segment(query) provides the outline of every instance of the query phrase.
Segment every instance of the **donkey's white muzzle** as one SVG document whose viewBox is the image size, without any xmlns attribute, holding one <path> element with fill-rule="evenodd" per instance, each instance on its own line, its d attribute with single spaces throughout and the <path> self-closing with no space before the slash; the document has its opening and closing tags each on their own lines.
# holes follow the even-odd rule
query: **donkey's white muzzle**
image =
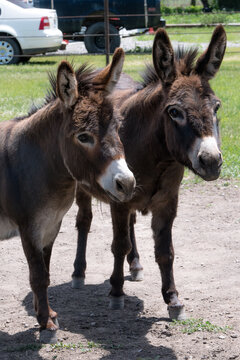
<svg viewBox="0 0 240 360">
<path fill-rule="evenodd" d="M 215 137 L 208 136 L 201 139 L 198 139 L 195 143 L 192 151 L 189 155 L 190 161 L 191 159 L 193 169 L 200 175 L 203 179 L 208 181 L 215 180 L 219 177 L 221 169 L 222 161 L 222 156 L 217 144 Z"/>
<path fill-rule="evenodd" d="M 111 199 L 123 202 L 123 201 L 127 201 L 132 198 L 134 189 L 135 189 L 136 183 L 133 173 L 129 169 L 126 163 L 125 159 L 122 158 L 117 160 L 113 160 L 108 166 L 105 171 L 103 175 L 99 177 L 98 182 L 103 189 L 108 193 Z"/>
</svg>

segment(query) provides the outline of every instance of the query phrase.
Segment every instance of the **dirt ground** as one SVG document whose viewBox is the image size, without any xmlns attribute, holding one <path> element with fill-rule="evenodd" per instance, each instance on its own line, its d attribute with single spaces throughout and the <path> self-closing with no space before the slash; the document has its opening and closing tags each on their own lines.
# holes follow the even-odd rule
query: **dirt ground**
<svg viewBox="0 0 240 360">
<path fill-rule="evenodd" d="M 41 346 L 39 342 L 39 333 L 32 307 L 32 296 L 28 281 L 28 269 L 19 238 L 0 242 L 0 360 L 24 359 L 93 360 L 99 359 L 110 360 L 157 360 L 240 359 L 240 210 L 240 188 L 237 184 L 220 181 L 212 183 L 203 183 L 192 185 L 184 185 L 181 189 L 178 216 L 174 224 L 173 233 L 175 248 L 175 279 L 181 300 L 185 303 L 187 317 L 200 318 L 222 327 L 227 326 L 232 327 L 225 332 L 212 332 L 198 331 L 190 334 L 182 333 L 183 327 L 170 325 L 166 306 L 161 295 L 161 284 L 159 270 L 154 260 L 153 243 L 150 225 L 150 216 L 138 216 L 136 231 L 141 259 L 144 270 L 144 282 L 130 282 L 127 263 L 125 267 L 125 310 L 109 311 L 108 306 L 109 278 L 112 270 L 113 258 L 110 249 L 112 235 L 111 224 L 108 206 L 94 202 L 94 217 L 88 244 L 87 254 L 88 264 L 85 287 L 80 290 L 73 290 L 70 282 L 76 248 L 76 231 L 74 227 L 77 208 L 75 204 L 65 217 L 61 230 L 54 246 L 51 264 L 51 285 L 49 289 L 50 302 L 54 310 L 58 312 L 60 328 L 57 335 L 60 343 L 54 347 L 48 344 Z"/>
</svg>

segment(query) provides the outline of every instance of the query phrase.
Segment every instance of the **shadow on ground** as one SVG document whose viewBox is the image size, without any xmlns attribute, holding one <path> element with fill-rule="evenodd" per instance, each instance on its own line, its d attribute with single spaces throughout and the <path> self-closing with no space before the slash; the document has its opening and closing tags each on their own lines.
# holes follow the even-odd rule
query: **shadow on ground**
<svg viewBox="0 0 240 360">
<path fill-rule="evenodd" d="M 145 317 L 143 310 L 144 305 L 142 300 L 135 296 L 125 296 L 125 310 L 110 311 L 108 308 L 109 299 L 106 295 L 110 289 L 109 280 L 103 283 L 98 285 L 85 285 L 81 290 L 73 290 L 70 283 L 54 286 L 49 288 L 49 295 L 50 303 L 54 310 L 58 312 L 59 316 L 60 331 L 58 336 L 63 336 L 63 343 L 93 342 L 95 344 L 100 344 L 100 348 L 107 350 L 108 354 L 99 354 L 99 359 L 109 360 L 116 359 L 153 359 L 176 360 L 177 358 L 172 349 L 164 346 L 154 346 L 150 344 L 146 336 L 152 326 L 156 322 L 168 322 L 168 318 Z M 39 353 L 39 343 L 36 342 L 36 334 L 39 329 L 27 329 L 27 330 L 11 335 L 4 333 L 0 333 L 0 345 L 3 349 L 3 360 L 8 359 L 7 355 L 12 359 L 19 359 L 15 351 L 9 352 L 10 348 L 18 348 L 18 352 L 21 351 L 21 347 L 28 347 L 30 356 L 34 359 L 43 359 Z M 23 303 L 29 315 L 34 316 L 32 304 L 32 293 L 30 293 L 24 298 Z M 159 344 L 161 344 L 161 329 L 159 332 Z M 35 344 L 35 348 L 31 349 L 31 344 Z M 71 350 L 71 359 L 75 357 Z M 25 360 L 29 358 L 24 355 Z"/>
</svg>

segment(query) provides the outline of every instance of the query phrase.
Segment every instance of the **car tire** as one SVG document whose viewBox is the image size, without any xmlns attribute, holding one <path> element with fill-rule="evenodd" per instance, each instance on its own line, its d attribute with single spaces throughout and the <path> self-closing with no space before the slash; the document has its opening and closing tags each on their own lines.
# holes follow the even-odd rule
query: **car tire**
<svg viewBox="0 0 240 360">
<path fill-rule="evenodd" d="M 105 29 L 104 24 L 103 22 L 99 22 L 89 26 L 86 31 L 84 39 L 84 43 L 86 48 L 89 53 L 105 53 Z M 110 36 L 110 52 L 113 53 L 116 48 L 120 46 L 120 36 L 118 31 L 113 25 L 109 24 L 109 33 L 113 35 L 114 36 Z M 89 35 L 91 36 L 86 36 Z"/>
<path fill-rule="evenodd" d="M 0 41 L 0 65 L 5 65 L 16 64 L 18 63 L 20 59 L 18 56 L 20 53 L 21 52 L 19 47 L 17 43 L 14 39 L 10 38 L 1 38 Z"/>
</svg>

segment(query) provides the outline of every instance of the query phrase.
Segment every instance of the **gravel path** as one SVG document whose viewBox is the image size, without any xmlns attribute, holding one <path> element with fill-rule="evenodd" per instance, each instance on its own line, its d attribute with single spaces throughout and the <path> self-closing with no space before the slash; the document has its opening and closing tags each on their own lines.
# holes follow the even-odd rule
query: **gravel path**
<svg viewBox="0 0 240 360">
<path fill-rule="evenodd" d="M 124 50 L 125 52 L 129 51 L 133 51 L 139 48 L 143 49 L 151 50 L 153 42 L 153 40 L 143 41 L 139 41 L 138 42 L 137 37 L 130 37 L 126 38 L 122 38 L 121 41 L 121 45 L 120 45 Z M 71 54 L 87 54 L 87 51 L 85 47 L 84 42 L 71 42 L 67 45 L 66 50 L 60 51 L 60 50 L 56 53 L 59 54 L 68 55 Z M 188 47 L 195 46 L 195 43 L 185 42 L 172 41 L 173 46 L 176 47 L 180 45 Z M 239 47 L 240 45 L 240 39 L 239 42 L 229 42 L 227 43 L 227 47 Z M 209 43 L 199 43 L 201 44 L 196 44 L 201 50 L 205 50 L 207 48 L 208 44 Z"/>
</svg>

